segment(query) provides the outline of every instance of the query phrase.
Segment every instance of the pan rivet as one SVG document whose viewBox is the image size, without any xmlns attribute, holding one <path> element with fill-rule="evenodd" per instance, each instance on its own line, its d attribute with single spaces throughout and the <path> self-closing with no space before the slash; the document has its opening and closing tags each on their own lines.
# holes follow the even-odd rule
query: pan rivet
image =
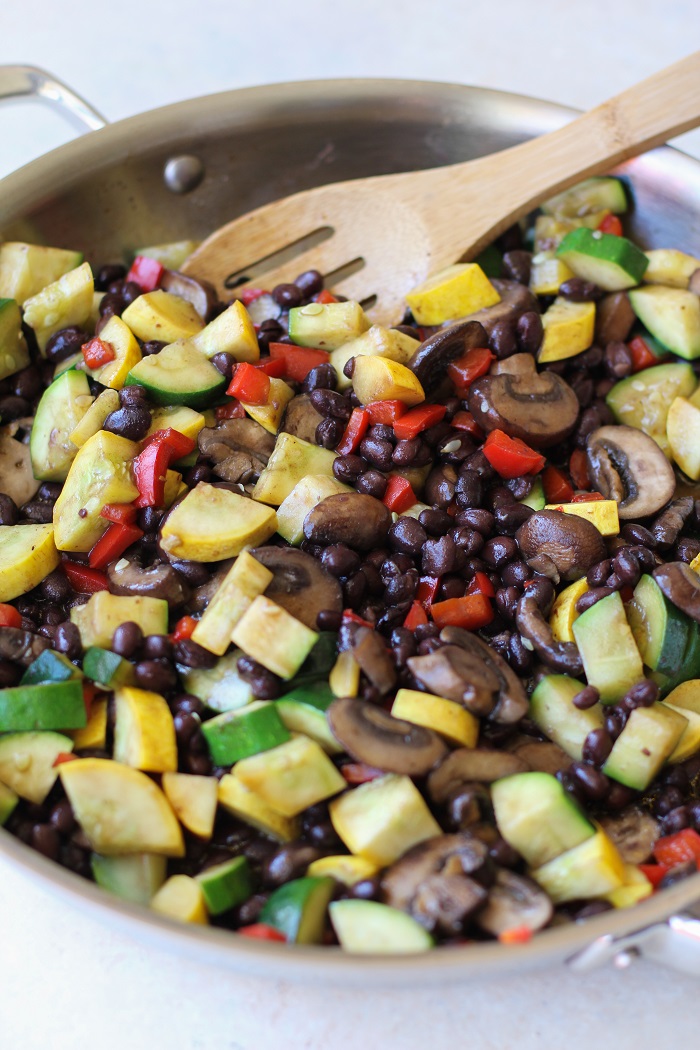
<svg viewBox="0 0 700 1050">
<path fill-rule="evenodd" d="M 164 166 L 164 180 L 167 187 L 173 193 L 182 194 L 190 192 L 199 186 L 204 176 L 204 166 L 201 160 L 193 155 L 182 155 L 169 159 Z"/>
</svg>

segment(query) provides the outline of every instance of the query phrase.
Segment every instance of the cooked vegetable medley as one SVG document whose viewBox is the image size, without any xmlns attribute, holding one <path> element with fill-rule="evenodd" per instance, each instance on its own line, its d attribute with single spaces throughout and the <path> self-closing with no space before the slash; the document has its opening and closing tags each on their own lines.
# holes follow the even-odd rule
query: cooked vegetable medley
<svg viewBox="0 0 700 1050">
<path fill-rule="evenodd" d="M 454 265 L 413 290 L 395 328 L 373 325 L 360 304 L 333 295 L 315 270 L 269 290 L 245 288 L 229 305 L 179 269 L 193 243 L 143 248 L 130 265 L 89 266 L 76 251 L 18 243 L 0 244 L 0 824 L 31 847 L 115 894 L 174 918 L 269 940 L 342 946 L 347 952 L 405 952 L 495 938 L 519 944 L 547 926 L 629 906 L 698 869 L 700 845 L 700 260 L 672 246 L 645 252 L 622 232 L 627 193 L 621 181 L 595 178 L 549 201 L 528 227 L 514 228 L 475 262 Z"/>
</svg>

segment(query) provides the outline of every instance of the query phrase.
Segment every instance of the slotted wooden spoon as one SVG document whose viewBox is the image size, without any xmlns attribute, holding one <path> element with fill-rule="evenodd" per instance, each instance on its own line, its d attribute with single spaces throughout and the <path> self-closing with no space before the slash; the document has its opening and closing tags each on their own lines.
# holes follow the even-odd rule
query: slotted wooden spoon
<svg viewBox="0 0 700 1050">
<path fill-rule="evenodd" d="M 221 226 L 190 256 L 182 268 L 186 274 L 212 282 L 221 298 L 231 298 L 232 288 L 241 287 L 250 267 L 255 267 L 255 285 L 271 288 L 312 267 L 331 277 L 326 283 L 344 296 L 362 301 L 376 295 L 376 304 L 368 311 L 374 322 L 395 323 L 403 313 L 405 294 L 429 275 L 461 259 L 473 257 L 491 240 L 544 200 L 587 177 L 606 173 L 623 161 L 700 124 L 700 50 L 629 89 L 554 132 L 488 156 L 442 168 L 346 181 L 308 190 L 264 206 Z"/>
</svg>

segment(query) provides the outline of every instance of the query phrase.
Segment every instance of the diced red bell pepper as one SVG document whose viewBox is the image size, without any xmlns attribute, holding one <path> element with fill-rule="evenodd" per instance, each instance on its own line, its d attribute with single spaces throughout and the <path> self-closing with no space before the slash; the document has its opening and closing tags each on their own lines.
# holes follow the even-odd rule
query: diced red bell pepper
<svg viewBox="0 0 700 1050">
<path fill-rule="evenodd" d="M 233 400 L 225 405 L 217 406 L 215 410 L 216 420 L 240 418 L 245 418 L 246 412 L 238 400 Z"/>
<path fill-rule="evenodd" d="M 385 775 L 384 771 L 361 762 L 349 763 L 341 767 L 340 771 L 345 780 L 352 785 L 358 785 L 366 783 Z"/>
<path fill-rule="evenodd" d="M 645 341 L 641 336 L 637 336 L 630 340 L 627 346 L 632 358 L 633 374 L 660 363 L 660 358 L 656 356 Z"/>
<path fill-rule="evenodd" d="M 241 289 L 237 294 L 244 306 L 248 306 L 257 299 L 269 293 L 264 289 L 250 287 Z"/>
<path fill-rule="evenodd" d="M 108 563 L 116 559 L 130 546 L 143 537 L 144 531 L 133 524 L 112 524 L 103 534 L 90 551 L 89 558 L 90 568 L 99 569 L 106 567 Z"/>
<path fill-rule="evenodd" d="M 658 888 L 659 884 L 668 872 L 671 869 L 664 864 L 638 864 L 639 869 L 645 876 L 655 889 Z"/>
<path fill-rule="evenodd" d="M 100 516 L 113 523 L 124 525 L 129 525 L 135 523 L 138 511 L 136 507 L 132 504 L 105 504 L 100 511 Z"/>
<path fill-rule="evenodd" d="M 451 426 L 457 429 L 465 431 L 478 440 L 482 440 L 485 435 L 471 413 L 467 411 L 458 411 L 453 417 L 451 421 Z"/>
<path fill-rule="evenodd" d="M 344 609 L 342 615 L 342 620 L 352 622 L 370 629 L 374 629 L 375 625 L 361 617 L 351 609 Z"/>
<path fill-rule="evenodd" d="M 138 284 L 144 293 L 151 292 L 159 287 L 165 268 L 158 260 L 147 256 L 137 255 L 134 259 L 126 278 L 126 282 L 134 282 Z"/>
<path fill-rule="evenodd" d="M 541 471 L 545 463 L 545 457 L 531 448 L 524 442 L 518 438 L 512 438 L 503 431 L 498 429 L 490 432 L 482 448 L 484 454 L 489 462 L 500 475 L 505 478 L 514 478 L 529 474 L 535 474 Z"/>
<path fill-rule="evenodd" d="M 498 939 L 500 943 L 509 945 L 518 944 L 524 944 L 529 942 L 533 936 L 533 932 L 530 927 L 523 925 L 505 930 L 498 934 Z"/>
<path fill-rule="evenodd" d="M 427 576 L 420 579 L 416 592 L 416 599 L 426 608 L 431 606 L 438 592 L 440 581 L 440 577 L 431 577 Z"/>
<path fill-rule="evenodd" d="M 603 500 L 604 498 L 602 494 L 596 491 L 592 491 L 575 494 L 567 502 L 576 503 L 583 503 Z"/>
<path fill-rule="evenodd" d="M 474 631 L 478 630 L 491 622 L 494 617 L 494 610 L 488 598 L 483 593 L 467 594 L 461 598 L 448 599 L 432 605 L 430 610 L 433 621 L 438 627 L 455 626 Z"/>
<path fill-rule="evenodd" d="M 411 409 L 394 422 L 394 433 L 399 440 L 409 440 L 415 438 L 418 434 L 440 422 L 446 414 L 446 406 L 439 404 L 424 404 Z"/>
<path fill-rule="evenodd" d="M 104 590 L 109 590 L 109 580 L 105 574 L 93 568 L 80 564 L 64 560 L 62 567 L 73 589 L 79 593 L 91 594 Z"/>
<path fill-rule="evenodd" d="M 52 768 L 55 768 L 61 765 L 75 760 L 79 757 L 70 752 L 59 752 L 52 764 Z"/>
<path fill-rule="evenodd" d="M 181 641 L 190 639 L 199 621 L 195 618 L 189 615 L 185 615 L 179 619 L 175 626 L 171 635 L 172 640 L 177 643 Z"/>
<path fill-rule="evenodd" d="M 348 455 L 356 451 L 368 428 L 369 424 L 369 416 L 366 410 L 362 408 L 354 408 L 342 437 L 335 451 L 340 455 Z"/>
<path fill-rule="evenodd" d="M 330 291 L 324 289 L 315 296 L 315 301 L 324 304 L 328 304 L 340 302 Z"/>
<path fill-rule="evenodd" d="M 418 626 L 428 624 L 428 619 L 427 614 L 420 601 L 414 600 L 404 621 L 403 626 L 409 630 L 413 631 Z"/>
<path fill-rule="evenodd" d="M 82 683 L 83 698 L 86 714 L 89 719 L 90 716 L 92 705 L 98 692 L 98 687 L 94 682 L 87 680 Z"/>
<path fill-rule="evenodd" d="M 610 213 L 604 217 L 598 226 L 597 229 L 601 232 L 618 236 L 623 236 L 623 229 L 621 221 L 616 215 Z"/>
<path fill-rule="evenodd" d="M 549 464 L 542 473 L 542 483 L 547 503 L 566 503 L 571 501 L 574 495 L 574 490 L 563 471 Z"/>
<path fill-rule="evenodd" d="M 393 424 L 406 413 L 406 405 L 402 402 L 398 400 L 385 400 L 368 403 L 365 407 L 370 419 L 372 425 L 380 424 L 389 425 Z"/>
<path fill-rule="evenodd" d="M 588 473 L 587 457 L 585 451 L 577 448 L 572 452 L 569 463 L 569 471 L 575 488 L 585 490 L 590 488 L 590 479 Z"/>
<path fill-rule="evenodd" d="M 286 364 L 283 358 L 273 359 L 271 356 L 255 363 L 254 367 L 261 371 L 270 378 L 282 378 L 286 373 Z"/>
<path fill-rule="evenodd" d="M 113 345 L 97 337 L 94 337 L 82 345 L 81 349 L 85 363 L 89 369 L 96 369 L 112 361 L 117 357 Z"/>
<path fill-rule="evenodd" d="M 286 943 L 286 938 L 284 934 L 275 928 L 263 923 L 256 923 L 248 926 L 239 928 L 237 932 L 239 935 L 251 938 Z"/>
<path fill-rule="evenodd" d="M 20 628 L 22 621 L 22 617 L 18 610 L 9 604 L 3 603 L 0 606 L 0 626 L 5 627 Z"/>
<path fill-rule="evenodd" d="M 495 356 L 489 348 L 473 348 L 460 358 L 450 364 L 447 369 L 447 373 L 459 394 L 466 393 L 474 380 L 486 374 L 490 368 Z"/>
<path fill-rule="evenodd" d="M 171 450 L 171 461 L 178 460 L 194 451 L 197 446 L 196 441 L 171 427 L 158 430 L 146 439 L 145 447 L 153 443 L 165 444 Z"/>
<path fill-rule="evenodd" d="M 328 352 L 322 350 L 295 346 L 291 344 L 277 343 L 270 343 L 269 350 L 272 359 L 281 359 L 284 363 L 286 377 L 302 383 L 312 369 L 329 361 L 330 356 Z"/>
<path fill-rule="evenodd" d="M 694 829 L 686 828 L 671 835 L 658 839 L 653 848 L 653 855 L 657 862 L 670 868 L 691 860 L 697 863 L 700 861 L 700 836 Z"/>
<path fill-rule="evenodd" d="M 171 445 L 164 441 L 154 441 L 146 446 L 142 452 L 134 459 L 133 466 L 135 483 L 139 492 L 139 497 L 134 501 L 137 508 L 163 505 L 166 474 L 173 454 Z"/>
<path fill-rule="evenodd" d="M 488 598 L 495 598 L 495 590 L 491 581 L 485 572 L 477 571 L 470 582 L 467 589 L 467 595 L 480 593 Z"/>
<path fill-rule="evenodd" d="M 389 510 L 399 515 L 403 513 L 416 503 L 417 499 L 410 483 L 407 479 L 399 475 L 394 475 L 389 477 L 387 487 L 382 501 Z"/>
<path fill-rule="evenodd" d="M 270 392 L 270 379 L 266 374 L 251 364 L 245 362 L 238 364 L 235 368 L 231 382 L 226 392 L 230 396 L 234 397 L 245 403 L 260 405 L 268 403 Z"/>
</svg>

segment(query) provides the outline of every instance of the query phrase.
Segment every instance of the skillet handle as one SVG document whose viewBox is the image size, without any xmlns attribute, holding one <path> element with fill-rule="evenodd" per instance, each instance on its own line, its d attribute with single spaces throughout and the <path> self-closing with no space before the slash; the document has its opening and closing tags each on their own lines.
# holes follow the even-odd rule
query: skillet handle
<svg viewBox="0 0 700 1050">
<path fill-rule="evenodd" d="M 670 917 L 667 921 L 654 924 L 623 937 L 603 935 L 568 960 L 569 967 L 576 972 L 588 972 L 609 963 L 620 969 L 626 968 L 637 958 L 644 958 L 685 974 L 700 977 L 700 919 L 690 913 L 682 913 Z"/>
<path fill-rule="evenodd" d="M 35 99 L 54 107 L 80 131 L 99 130 L 109 122 L 102 115 L 68 87 L 50 74 L 36 67 L 35 66 L 0 66 L 0 102 L 5 99 Z"/>
</svg>

